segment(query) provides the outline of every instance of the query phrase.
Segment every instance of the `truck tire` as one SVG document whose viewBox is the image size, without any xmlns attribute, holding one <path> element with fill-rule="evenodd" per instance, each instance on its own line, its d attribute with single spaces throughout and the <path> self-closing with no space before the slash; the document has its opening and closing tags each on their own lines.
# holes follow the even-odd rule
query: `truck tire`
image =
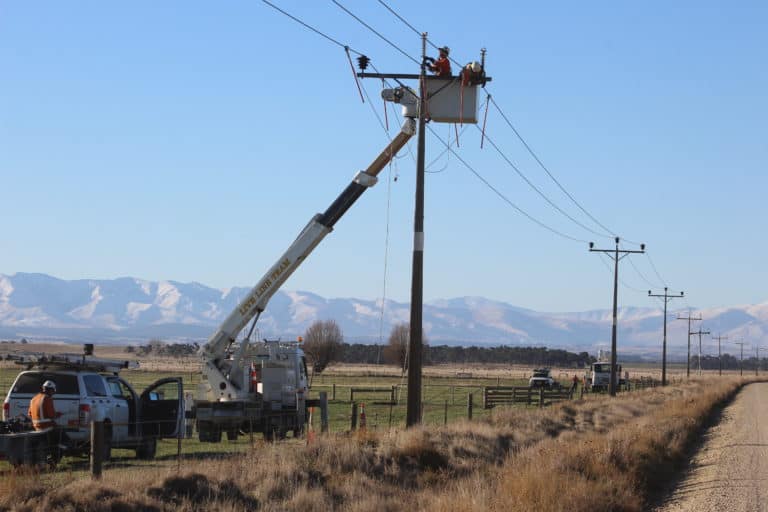
<svg viewBox="0 0 768 512">
<path fill-rule="evenodd" d="M 143 440 L 140 445 L 136 450 L 136 457 L 141 460 L 151 460 L 155 458 L 157 447 L 157 442 L 155 438 L 151 437 Z"/>
<path fill-rule="evenodd" d="M 226 432 L 226 436 L 228 441 L 236 441 L 238 437 L 238 431 L 236 430 L 227 430 Z"/>
<path fill-rule="evenodd" d="M 216 426 L 212 424 L 201 424 L 199 428 L 198 434 L 200 442 L 206 442 L 217 443 L 221 441 L 221 429 Z"/>
</svg>

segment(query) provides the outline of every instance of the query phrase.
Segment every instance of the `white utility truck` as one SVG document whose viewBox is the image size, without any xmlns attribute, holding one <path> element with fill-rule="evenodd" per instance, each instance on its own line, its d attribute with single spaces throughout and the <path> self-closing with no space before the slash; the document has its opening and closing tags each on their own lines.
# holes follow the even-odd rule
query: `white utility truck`
<svg viewBox="0 0 768 512">
<path fill-rule="evenodd" d="M 41 391 L 43 382 L 54 381 L 57 390 L 53 398 L 55 410 L 62 415 L 54 421 L 66 432 L 67 443 L 66 452 L 70 454 L 88 454 L 91 421 L 103 421 L 105 426 L 105 459 L 108 460 L 111 448 L 126 448 L 135 450 L 138 458 L 149 459 L 155 457 L 157 440 L 176 437 L 180 434 L 184 417 L 183 386 L 181 377 L 162 378 L 138 394 L 118 373 L 125 369 L 138 367 L 138 363 L 92 357 L 93 345 L 86 345 L 85 355 L 51 354 L 10 355 L 5 358 L 25 368 L 15 379 L 3 403 L 3 420 L 7 422 L 26 417 L 31 399 Z"/>
<path fill-rule="evenodd" d="M 589 387 L 590 391 L 607 391 L 610 385 L 611 363 L 604 361 L 600 361 L 592 363 L 589 378 Z M 626 382 L 622 375 L 622 365 L 617 363 L 616 366 L 616 381 L 617 389 L 626 384 Z"/>
<path fill-rule="evenodd" d="M 313 217 L 286 251 L 257 283 L 201 349 L 203 380 L 199 387 L 193 410 L 200 442 L 219 442 L 224 431 L 230 440 L 236 439 L 239 432 L 261 432 L 268 441 L 274 436 L 283 437 L 289 431 L 295 436 L 301 433 L 306 415 L 308 384 L 305 359 L 299 344 L 267 341 L 251 343 L 250 338 L 260 314 L 264 311 L 270 299 L 332 229 L 336 223 L 365 191 L 377 183 L 377 176 L 415 134 L 418 113 L 417 98 L 411 89 L 401 88 L 383 90 L 382 96 L 385 100 L 401 104 L 405 121 L 400 131 L 364 171 L 358 172 L 352 181 L 324 212 Z M 238 336 L 249 322 L 253 322 L 248 335 L 238 340 Z"/>
</svg>

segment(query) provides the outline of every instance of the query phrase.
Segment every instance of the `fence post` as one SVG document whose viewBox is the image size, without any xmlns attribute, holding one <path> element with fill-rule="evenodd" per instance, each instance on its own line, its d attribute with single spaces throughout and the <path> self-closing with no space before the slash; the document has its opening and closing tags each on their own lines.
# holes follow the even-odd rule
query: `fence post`
<svg viewBox="0 0 768 512">
<path fill-rule="evenodd" d="M 356 402 L 352 402 L 351 407 L 351 430 L 354 431 L 357 429 L 357 413 L 358 409 L 357 404 Z"/>
<path fill-rule="evenodd" d="M 392 385 L 391 387 L 390 400 L 391 403 L 395 402 L 396 385 Z"/>
<path fill-rule="evenodd" d="M 319 393 L 320 401 L 321 423 L 321 433 L 328 433 L 328 405 L 327 392 L 323 391 Z"/>
<path fill-rule="evenodd" d="M 391 402 L 389 406 L 389 412 L 388 423 L 388 427 L 391 428 L 392 424 L 392 419 L 393 405 L 395 405 Z"/>
<path fill-rule="evenodd" d="M 448 400 L 445 400 L 444 403 L 444 425 L 447 425 L 448 415 Z"/>
<path fill-rule="evenodd" d="M 483 394 L 482 403 L 483 409 L 487 409 L 488 388 L 485 386 L 481 389 L 483 390 Z"/>
<path fill-rule="evenodd" d="M 350 387 L 349 401 L 352 402 L 354 401 L 354 388 L 352 387 Z"/>
<path fill-rule="evenodd" d="M 92 478 L 98 481 L 101 477 L 102 471 L 102 460 L 104 453 L 104 425 L 103 421 L 91 421 L 91 443 L 90 441 L 91 448 L 90 457 Z"/>
<path fill-rule="evenodd" d="M 544 389 L 542 386 L 539 390 L 539 406 L 540 408 L 544 406 Z"/>
<path fill-rule="evenodd" d="M 336 400 L 336 385 L 334 382 L 332 385 L 332 393 L 331 400 L 334 401 Z"/>
<path fill-rule="evenodd" d="M 454 397 L 455 387 L 453 386 L 451 386 L 451 405 L 454 405 L 455 403 Z"/>
<path fill-rule="evenodd" d="M 473 412 L 473 394 L 469 392 L 468 396 L 467 405 L 467 416 L 468 420 L 472 420 Z"/>
</svg>

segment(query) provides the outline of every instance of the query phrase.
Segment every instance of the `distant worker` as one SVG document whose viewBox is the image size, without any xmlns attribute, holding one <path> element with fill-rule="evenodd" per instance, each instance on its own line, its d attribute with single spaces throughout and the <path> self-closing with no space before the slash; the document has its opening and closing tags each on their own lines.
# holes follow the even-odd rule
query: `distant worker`
<svg viewBox="0 0 768 512">
<path fill-rule="evenodd" d="M 48 380 L 43 383 L 41 392 L 34 396 L 31 401 L 29 406 L 28 415 L 32 420 L 34 430 L 39 431 L 56 426 L 55 419 L 61 417 L 62 413 L 55 411 L 53 396 L 56 392 L 56 386 L 53 381 Z"/>
<path fill-rule="evenodd" d="M 579 378 L 577 374 L 574 374 L 574 375 L 572 379 L 571 393 L 575 393 L 576 390 L 580 379 Z"/>
<path fill-rule="evenodd" d="M 446 46 L 443 47 L 439 48 L 439 56 L 437 60 L 428 56 L 424 59 L 428 61 L 429 70 L 439 77 L 452 77 L 450 61 L 448 57 L 451 50 Z"/>
</svg>

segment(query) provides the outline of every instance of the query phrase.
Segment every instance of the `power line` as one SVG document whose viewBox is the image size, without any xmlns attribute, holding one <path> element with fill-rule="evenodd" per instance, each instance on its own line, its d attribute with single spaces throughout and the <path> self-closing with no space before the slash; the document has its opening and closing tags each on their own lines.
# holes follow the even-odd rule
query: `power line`
<svg viewBox="0 0 768 512">
<path fill-rule="evenodd" d="M 414 58 L 397 45 L 388 39 L 364 21 L 353 13 L 339 2 L 336 0 L 330 0 L 337 6 L 365 27 L 409 59 L 418 65 L 421 65 L 421 62 Z"/>
<path fill-rule="evenodd" d="M 646 294 L 647 292 L 646 290 L 642 290 L 626 283 L 622 278 L 618 278 L 619 283 L 624 287 L 632 291 L 639 293 Z M 601 253 L 599 255 L 601 261 L 610 274 L 614 271 L 610 268 L 610 264 L 604 259 L 608 257 Z"/>
<path fill-rule="evenodd" d="M 486 92 L 491 102 L 507 124 L 529 153 L 550 178 L 567 197 L 585 214 L 594 222 L 606 232 L 614 236 L 616 234 L 599 221 L 576 200 L 555 177 L 549 170 L 521 135 L 491 95 Z"/>
<path fill-rule="evenodd" d="M 486 133 L 485 137 L 488 141 L 507 163 L 526 183 L 531 188 L 544 200 L 561 214 L 577 225 L 595 235 L 607 238 L 614 238 L 612 237 L 598 232 L 581 223 L 558 206 L 537 187 L 530 180 L 507 156 Z M 475 125 L 476 129 L 479 130 L 481 129 Z"/>
<path fill-rule="evenodd" d="M 587 243 L 587 241 L 565 234 L 540 221 L 518 206 L 495 187 L 469 164 L 457 153 L 429 126 L 428 127 L 433 134 L 466 168 L 499 197 L 513 208 L 519 213 L 527 218 L 532 222 L 545 229 L 565 239 L 581 243 Z"/>
<path fill-rule="evenodd" d="M 566 196 L 588 217 L 598 226 L 604 230 L 608 235 L 597 233 L 588 228 L 587 229 L 594 234 L 611 238 L 616 236 L 615 232 L 607 227 L 594 216 L 579 202 L 575 198 L 559 181 L 549 170 L 527 142 L 518 131 L 500 107 L 486 90 L 487 96 L 526 149 L 551 179 Z M 415 33 L 421 36 L 422 32 L 417 29 L 395 10 L 382 0 L 377 1 L 388 10 L 392 14 Z M 624 242 L 638 246 L 642 244 L 623 237 Z M 439 47 L 427 38 L 427 42 L 435 49 L 439 49 Z M 450 60 L 460 68 L 463 66 L 451 57 Z"/>
<path fill-rule="evenodd" d="M 665 285 L 667 284 L 665 280 L 663 279 L 658 271 L 656 266 L 653 261 L 650 255 L 651 254 L 646 253 L 646 255 L 651 265 L 651 266 L 659 280 Z"/>
<path fill-rule="evenodd" d="M 295 16 L 292 15 L 274 4 L 267 0 L 261 0 L 264 3 L 308 29 L 340 47 L 348 50 L 357 55 L 363 55 L 363 54 L 342 43 L 305 22 Z"/>
</svg>

